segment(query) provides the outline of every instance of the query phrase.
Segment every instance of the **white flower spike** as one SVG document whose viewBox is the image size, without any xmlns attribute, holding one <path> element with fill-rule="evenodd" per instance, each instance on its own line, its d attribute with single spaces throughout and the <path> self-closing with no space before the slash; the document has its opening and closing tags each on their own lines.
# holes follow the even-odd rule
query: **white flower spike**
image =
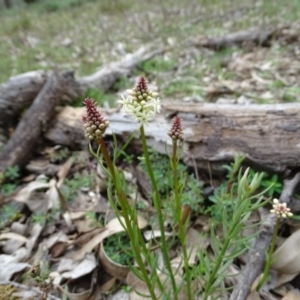
<svg viewBox="0 0 300 300">
<path fill-rule="evenodd" d="M 143 126 L 148 124 L 148 121 L 154 118 L 156 114 L 160 112 L 161 105 L 160 104 L 160 100 L 157 93 L 152 92 L 148 87 L 146 78 L 142 76 L 139 80 L 135 88 L 131 90 L 127 90 L 128 97 L 126 99 L 122 94 L 121 97 L 122 99 L 117 102 L 122 105 L 122 109 L 125 113 L 130 115 L 139 123 L 139 127 Z"/>
</svg>

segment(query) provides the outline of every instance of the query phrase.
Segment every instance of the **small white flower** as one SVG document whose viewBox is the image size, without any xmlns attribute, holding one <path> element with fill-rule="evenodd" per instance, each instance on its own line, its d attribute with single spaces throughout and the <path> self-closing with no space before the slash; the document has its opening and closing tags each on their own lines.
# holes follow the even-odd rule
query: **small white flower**
<svg viewBox="0 0 300 300">
<path fill-rule="evenodd" d="M 286 203 L 280 203 L 278 199 L 273 199 L 273 209 L 270 210 L 270 213 L 276 214 L 279 217 L 285 218 L 293 216 L 294 215 L 290 212 L 290 208 L 288 208 Z"/>
</svg>

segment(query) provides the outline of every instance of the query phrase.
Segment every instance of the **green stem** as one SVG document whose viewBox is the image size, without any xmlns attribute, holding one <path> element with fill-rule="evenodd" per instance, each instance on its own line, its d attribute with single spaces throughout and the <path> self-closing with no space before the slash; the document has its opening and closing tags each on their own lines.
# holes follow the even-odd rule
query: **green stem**
<svg viewBox="0 0 300 300">
<path fill-rule="evenodd" d="M 107 150 L 105 142 L 102 136 L 96 141 L 99 143 L 101 152 L 108 167 L 112 177 L 112 179 L 114 183 L 116 182 L 115 171 L 114 166 L 112 162 L 109 154 Z"/>
<path fill-rule="evenodd" d="M 175 206 L 175 212 L 177 216 L 177 220 L 179 232 L 179 237 L 182 248 L 183 254 L 183 258 L 185 270 L 186 277 L 187 295 L 189 300 L 193 300 L 192 299 L 191 280 L 189 268 L 188 256 L 186 246 L 186 237 L 185 228 L 184 224 L 182 220 L 181 199 L 180 186 L 179 186 L 177 170 L 177 140 L 173 140 L 172 144 L 173 146 L 173 151 L 171 161 L 172 161 L 173 179 L 174 184 Z"/>
<path fill-rule="evenodd" d="M 174 294 L 174 300 L 178 299 L 176 283 L 174 274 L 171 266 L 167 243 L 164 228 L 164 221 L 159 193 L 154 175 L 152 167 L 149 156 L 144 129 L 142 125 L 140 128 L 140 132 L 144 155 L 145 160 L 154 192 L 154 197 L 153 201 L 157 214 L 159 226 L 161 234 L 161 243 L 164 260 L 171 280 L 171 283 Z"/>
<path fill-rule="evenodd" d="M 265 266 L 263 275 L 256 289 L 257 291 L 258 292 L 266 280 L 268 276 L 272 261 L 272 257 L 276 244 L 277 237 L 280 223 L 280 217 L 277 217 L 277 219 L 274 231 L 272 238 L 271 244 L 269 252 L 267 256 L 266 264 Z"/>
<path fill-rule="evenodd" d="M 240 215 L 238 215 L 238 216 L 234 221 L 228 234 L 225 240 L 221 250 L 216 260 L 216 262 L 213 270 L 209 277 L 208 283 L 207 284 L 205 288 L 205 292 L 203 298 L 203 300 L 207 300 L 210 295 L 210 290 L 216 278 L 217 273 L 219 270 L 222 263 L 224 257 L 233 237 L 234 237 L 236 228 L 240 221 Z"/>
<path fill-rule="evenodd" d="M 135 235 L 133 225 L 138 221 L 132 223 L 129 213 L 131 209 L 127 199 L 126 195 L 122 189 L 117 183 L 116 177 L 115 168 L 111 160 L 104 141 L 101 136 L 98 141 L 105 161 L 111 174 L 112 179 L 115 184 L 119 201 L 123 214 L 122 214 L 125 221 L 126 227 L 127 232 L 131 240 L 136 260 L 148 289 L 152 300 L 156 300 L 157 298 L 155 294 L 154 289 L 148 274 L 145 264 L 141 255 L 142 252 L 146 255 L 147 253 L 146 246 L 140 231 L 138 230 L 139 237 L 137 240 Z M 142 244 L 143 252 L 140 247 L 139 240 Z"/>
</svg>

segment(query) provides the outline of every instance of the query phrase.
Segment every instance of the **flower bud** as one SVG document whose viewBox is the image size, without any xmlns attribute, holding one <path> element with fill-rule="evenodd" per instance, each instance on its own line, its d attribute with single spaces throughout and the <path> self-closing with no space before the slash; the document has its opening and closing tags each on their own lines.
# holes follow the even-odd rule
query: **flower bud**
<svg viewBox="0 0 300 300">
<path fill-rule="evenodd" d="M 182 123 L 181 118 L 179 116 L 175 116 L 173 120 L 171 128 L 168 133 L 169 136 L 174 140 L 183 140 L 183 136 Z"/>
<path fill-rule="evenodd" d="M 85 114 L 82 116 L 82 120 L 84 124 L 86 136 L 87 137 L 92 140 L 95 139 L 95 140 L 103 135 L 105 131 L 109 124 L 109 122 L 103 117 L 98 109 L 95 104 L 93 99 L 87 97 L 84 101 L 85 109 Z"/>
</svg>

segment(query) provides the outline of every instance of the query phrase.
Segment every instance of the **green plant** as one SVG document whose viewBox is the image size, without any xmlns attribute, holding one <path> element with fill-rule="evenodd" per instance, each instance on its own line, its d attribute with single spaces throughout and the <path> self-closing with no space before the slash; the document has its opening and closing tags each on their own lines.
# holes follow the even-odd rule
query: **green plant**
<svg viewBox="0 0 300 300">
<path fill-rule="evenodd" d="M 95 174 L 90 174 L 85 170 L 81 173 L 78 172 L 73 175 L 73 178 L 64 180 L 64 185 L 62 188 L 62 193 L 65 198 L 67 201 L 71 201 L 77 194 L 80 189 L 85 188 L 91 188 L 94 186 L 95 182 Z"/>
<path fill-rule="evenodd" d="M 20 168 L 17 166 L 10 166 L 12 167 L 8 167 L 6 171 L 1 173 L 0 176 L 0 188 L 1 186 L 0 194 L 7 195 L 8 195 L 12 194 L 15 190 L 17 186 L 18 180 L 20 176 Z"/>
<path fill-rule="evenodd" d="M 100 8 L 101 12 L 105 13 L 109 13 L 111 14 L 115 13 L 117 14 L 127 10 L 132 6 L 132 2 L 124 0 L 113 0 L 109 1 L 101 1 L 100 4 Z"/>
<path fill-rule="evenodd" d="M 128 154 L 124 151 L 123 150 L 120 154 L 123 158 L 123 160 L 126 164 L 131 165 L 133 164 L 134 159 L 134 155 L 130 154 Z"/>
<path fill-rule="evenodd" d="M 233 261 L 237 257 L 249 248 L 249 243 L 254 236 L 243 237 L 241 233 L 245 229 L 254 225 L 247 225 L 247 221 L 253 211 L 266 204 L 269 200 L 264 198 L 265 191 L 257 193 L 263 174 L 256 174 L 253 178 L 249 173 L 249 167 L 244 173 L 240 170 L 237 176 L 237 180 L 232 184 L 228 190 L 222 192 L 222 197 L 218 197 L 214 205 L 222 219 L 216 219 L 212 218 L 209 225 L 210 229 L 210 233 L 214 258 L 211 260 L 211 254 L 205 250 L 197 252 L 200 266 L 199 270 L 194 268 L 195 276 L 199 278 L 201 276 L 202 283 L 205 288 L 203 291 L 203 299 L 206 300 L 213 295 L 218 298 L 223 292 L 219 285 L 227 275 L 226 271 L 228 267 Z M 217 236 L 216 231 L 220 225 L 222 229 L 222 236 Z M 199 271 L 205 268 L 205 272 L 200 275 Z"/>
<path fill-rule="evenodd" d="M 159 101 L 156 94 L 149 89 L 145 78 L 141 77 L 133 90 L 128 90 L 128 98 L 122 97 L 121 103 L 125 112 L 129 114 L 139 123 L 140 139 L 142 144 L 143 154 L 141 158 L 141 165 L 148 176 L 153 190 L 151 197 L 156 214 L 155 224 L 159 231 L 159 239 L 153 239 L 147 245 L 138 225 L 138 214 L 137 205 L 133 205 L 128 202 L 127 194 L 129 189 L 122 172 L 117 171 L 116 160 L 120 154 L 118 150 L 116 137 L 114 140 L 114 145 L 112 153 L 108 151 L 103 135 L 109 124 L 97 108 L 93 100 L 89 98 L 85 99 L 86 114 L 82 117 L 87 138 L 96 141 L 99 147 L 95 152 L 90 144 L 90 150 L 107 173 L 109 179 L 108 188 L 108 197 L 111 205 L 130 240 L 130 251 L 123 251 L 130 254 L 136 264 L 129 264 L 132 271 L 138 278 L 144 282 L 148 290 L 147 296 L 153 299 L 180 299 L 183 290 L 188 300 L 195 300 L 194 281 L 206 282 L 201 291 L 204 300 L 211 298 L 221 291 L 221 284 L 226 276 L 228 268 L 235 258 L 244 252 L 253 236 L 243 237 L 241 232 L 248 227 L 247 222 L 252 212 L 267 203 L 265 196 L 266 190 L 258 191 L 264 174 L 257 174 L 251 175 L 249 167 L 244 173 L 241 167 L 243 158 L 239 156 L 235 157 L 234 163 L 228 167 L 228 181 L 218 190 L 212 199 L 215 214 L 210 221 L 212 253 L 202 249 L 198 253 L 199 266 L 190 264 L 187 246 L 187 230 L 189 223 L 189 215 L 184 215 L 184 207 L 188 206 L 197 208 L 202 201 L 202 184 L 192 175 L 188 175 L 186 168 L 179 163 L 180 152 L 183 139 L 182 120 L 176 116 L 168 133 L 172 141 L 172 151 L 169 155 L 169 159 L 164 160 L 156 153 L 148 149 L 144 128 L 159 109 Z M 175 241 L 179 244 L 182 254 L 179 268 L 174 269 L 171 264 L 170 250 Z M 172 231 L 174 235 L 171 242 L 167 236 L 165 227 L 166 209 L 172 218 Z M 163 265 L 158 266 L 158 255 L 150 250 L 152 246 L 159 247 L 163 258 Z M 223 237 L 217 236 L 216 232 L 220 225 L 223 230 Z M 163 203 L 165 197 L 168 203 Z M 185 273 L 179 273 L 182 268 Z"/>
<path fill-rule="evenodd" d="M 47 223 L 51 223 L 58 219 L 60 212 L 61 214 L 61 209 L 58 207 L 53 207 L 53 208 L 46 212 L 43 212 L 35 213 L 31 215 L 31 219 L 33 223 L 38 223 L 43 227 L 45 227 Z"/>
<path fill-rule="evenodd" d="M 157 187 L 162 198 L 162 203 L 167 212 L 172 214 L 172 210 L 171 203 L 169 199 L 172 195 L 174 180 L 173 181 L 174 176 L 171 175 L 172 169 L 170 165 L 170 159 L 165 155 L 159 154 L 156 150 L 149 148 L 149 157 L 153 170 L 154 176 L 157 182 Z M 194 174 L 189 174 L 186 166 L 178 161 L 177 168 L 177 175 L 180 179 L 184 187 L 182 191 L 181 198 L 181 205 L 189 205 L 195 213 L 203 213 L 203 207 L 202 205 L 204 201 L 202 193 L 203 191 L 203 182 L 197 179 Z M 144 172 L 149 176 L 145 161 L 141 160 L 139 164 Z"/>
<path fill-rule="evenodd" d="M 103 227 L 104 225 L 104 220 L 102 215 L 98 216 L 98 213 L 95 211 L 87 211 L 85 212 L 86 218 L 86 219 L 90 221 L 92 226 L 94 225 L 96 226 Z"/>
<path fill-rule="evenodd" d="M 10 166 L 12 167 L 8 167 L 8 168 L 5 172 L 5 177 L 10 180 L 14 180 L 19 178 L 20 176 L 20 170 L 19 166 Z"/>
<path fill-rule="evenodd" d="M 169 71 L 173 69 L 177 66 L 177 62 L 176 61 L 164 59 L 159 57 L 155 57 L 155 58 L 146 61 L 142 63 L 141 62 L 141 67 L 146 74 L 152 74 L 156 72 L 165 72 Z"/>
<path fill-rule="evenodd" d="M 294 215 L 290 212 L 290 208 L 287 208 L 287 207 L 286 203 L 280 203 L 278 199 L 273 199 L 273 210 L 272 208 L 270 212 L 276 214 L 277 218 L 274 231 L 273 234 L 270 248 L 267 254 L 267 256 L 266 263 L 264 268 L 263 275 L 260 280 L 258 285 L 256 289 L 258 292 L 268 278 L 270 268 L 272 263 L 274 250 L 275 249 L 277 237 L 281 220 L 285 218 L 291 217 Z"/>
<path fill-rule="evenodd" d="M 130 239 L 127 233 L 121 232 L 122 233 L 115 234 L 105 239 L 103 242 L 104 249 L 107 255 L 115 262 L 122 265 L 126 265 L 131 264 L 133 263 L 132 259 L 132 255 L 129 255 L 131 248 L 130 243 Z"/>
<path fill-rule="evenodd" d="M 50 161 L 53 163 L 58 163 L 67 158 L 68 156 L 69 158 L 70 153 L 69 149 L 65 147 L 63 147 L 50 153 Z"/>
<path fill-rule="evenodd" d="M 22 216 L 21 212 L 17 204 L 15 203 L 10 203 L 12 204 L 7 204 L 3 205 L 0 209 L 0 229 L 4 228 L 8 223 L 12 223 L 14 221 L 18 219 Z"/>
<path fill-rule="evenodd" d="M 48 298 L 48 294 L 52 291 L 54 287 L 53 282 L 54 278 L 50 276 L 51 270 L 48 262 L 42 263 L 40 262 L 29 270 L 26 275 L 34 279 L 36 282 L 42 293 L 41 299 L 46 299 Z"/>
<path fill-rule="evenodd" d="M 116 102 L 115 98 L 116 98 L 114 94 L 108 93 L 105 92 L 100 89 L 92 88 L 90 88 L 86 91 L 85 96 L 85 97 L 89 98 L 93 98 L 98 104 L 98 105 L 102 106 L 106 103 L 108 103 L 110 107 L 111 107 L 115 106 L 115 102 Z M 82 105 L 82 99 L 80 98 L 78 98 L 71 104 L 75 107 L 81 107 Z"/>
<path fill-rule="evenodd" d="M 278 181 L 278 177 L 277 174 L 272 175 L 272 177 L 271 177 L 266 173 L 264 171 L 264 175 L 261 182 L 261 187 L 268 189 L 267 194 L 271 197 L 275 196 L 275 194 L 276 194 L 280 195 L 282 191 L 283 187 L 283 185 L 282 183 Z"/>
</svg>

